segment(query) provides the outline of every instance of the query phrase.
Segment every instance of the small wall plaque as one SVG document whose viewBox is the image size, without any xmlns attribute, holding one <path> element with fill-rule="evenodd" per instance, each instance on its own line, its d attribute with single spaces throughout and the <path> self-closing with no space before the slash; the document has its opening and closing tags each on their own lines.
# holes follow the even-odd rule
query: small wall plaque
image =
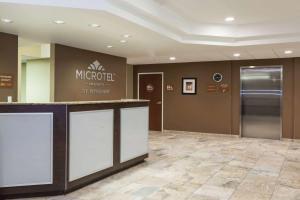
<svg viewBox="0 0 300 200">
<path fill-rule="evenodd" d="M 153 92 L 154 88 L 155 87 L 151 84 L 148 84 L 146 87 L 147 92 L 150 92 L 148 93 Z"/>
<path fill-rule="evenodd" d="M 220 87 L 220 92 L 223 93 L 227 93 L 229 90 L 229 85 L 227 84 L 221 84 Z"/>
<path fill-rule="evenodd" d="M 8 74 L 0 74 L 0 88 L 12 88 L 13 86 L 13 76 Z"/>
<path fill-rule="evenodd" d="M 166 86 L 166 90 L 169 91 L 174 91 L 174 86 L 170 84 L 167 84 Z"/>
<path fill-rule="evenodd" d="M 227 93 L 229 90 L 229 84 L 225 84 L 225 83 L 223 84 L 209 84 L 207 87 L 207 92 L 212 93 Z"/>
<path fill-rule="evenodd" d="M 209 86 L 208 84 L 207 91 L 207 92 L 211 93 L 215 93 L 218 92 L 219 88 L 218 85 L 214 84 L 210 84 Z"/>
</svg>

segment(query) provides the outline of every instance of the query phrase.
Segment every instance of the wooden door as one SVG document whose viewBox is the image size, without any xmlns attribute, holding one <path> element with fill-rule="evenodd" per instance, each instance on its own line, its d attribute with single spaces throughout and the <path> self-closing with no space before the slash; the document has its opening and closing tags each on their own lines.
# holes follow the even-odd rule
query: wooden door
<svg viewBox="0 0 300 200">
<path fill-rule="evenodd" d="M 149 109 L 149 122 L 150 130 L 158 131 L 162 131 L 162 74 L 139 74 L 139 99 L 145 99 L 150 100 Z"/>
</svg>

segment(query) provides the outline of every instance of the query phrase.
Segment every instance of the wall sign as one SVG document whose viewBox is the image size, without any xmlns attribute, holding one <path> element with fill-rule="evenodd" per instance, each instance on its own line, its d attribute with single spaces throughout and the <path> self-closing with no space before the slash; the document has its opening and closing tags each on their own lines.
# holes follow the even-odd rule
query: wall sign
<svg viewBox="0 0 300 200">
<path fill-rule="evenodd" d="M 101 53 L 57 44 L 55 44 L 55 90 L 54 101 L 62 102 L 63 101 L 93 101 L 117 99 L 121 99 L 126 97 L 126 58 Z"/>
<path fill-rule="evenodd" d="M 117 74 L 106 71 L 106 69 L 101 64 L 98 60 L 96 60 L 88 66 L 87 69 L 76 69 L 75 76 L 77 81 L 78 80 L 85 81 L 85 85 L 93 88 L 86 89 L 82 89 L 82 93 L 84 94 L 95 95 L 108 94 L 111 92 L 109 88 L 109 86 L 115 81 L 115 77 L 116 75 Z"/>
<path fill-rule="evenodd" d="M 148 84 L 146 87 L 146 91 L 149 92 L 149 93 L 154 91 L 154 86 L 152 84 Z"/>
<path fill-rule="evenodd" d="M 209 86 L 208 84 L 207 91 L 207 92 L 211 93 L 215 93 L 218 92 L 219 88 L 218 85 L 214 84 L 210 84 Z"/>
<path fill-rule="evenodd" d="M 169 91 L 174 91 L 174 86 L 170 84 L 167 84 L 166 86 L 166 90 Z"/>
<path fill-rule="evenodd" d="M 214 73 L 213 76 L 213 80 L 218 83 L 222 81 L 223 79 L 223 75 L 220 73 Z"/>
<path fill-rule="evenodd" d="M 0 88 L 12 88 L 13 86 L 13 75 L 5 74 L 0 74 Z"/>
<path fill-rule="evenodd" d="M 229 90 L 229 84 L 225 84 L 225 83 L 223 84 L 209 84 L 207 87 L 207 92 L 212 93 L 227 93 Z"/>
<path fill-rule="evenodd" d="M 223 93 L 227 93 L 229 90 L 229 85 L 227 84 L 221 84 L 220 87 L 220 92 Z"/>
<path fill-rule="evenodd" d="M 182 94 L 185 95 L 195 95 L 197 92 L 197 78 L 182 78 Z"/>
</svg>

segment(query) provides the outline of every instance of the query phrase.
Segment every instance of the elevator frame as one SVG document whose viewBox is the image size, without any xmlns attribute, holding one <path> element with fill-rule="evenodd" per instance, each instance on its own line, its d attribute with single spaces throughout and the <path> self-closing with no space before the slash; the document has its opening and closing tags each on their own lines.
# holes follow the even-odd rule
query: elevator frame
<svg viewBox="0 0 300 200">
<path fill-rule="evenodd" d="M 281 88 L 280 105 L 280 133 L 279 140 L 282 140 L 283 130 L 283 115 L 282 117 L 283 111 L 283 100 L 284 92 L 283 88 L 284 84 L 284 66 L 279 64 L 280 65 L 252 65 L 257 68 L 280 67 L 281 69 L 281 77 L 280 84 Z M 241 73 L 243 69 L 250 69 L 253 67 L 250 65 L 246 66 L 240 66 L 239 72 L 240 70 L 239 77 L 240 81 L 239 90 L 240 94 L 239 109 L 239 137 L 241 138 L 243 137 L 242 128 L 242 94 L 241 89 L 242 91 L 242 86 Z M 264 138 L 249 138 L 252 139 L 266 139 Z"/>
</svg>

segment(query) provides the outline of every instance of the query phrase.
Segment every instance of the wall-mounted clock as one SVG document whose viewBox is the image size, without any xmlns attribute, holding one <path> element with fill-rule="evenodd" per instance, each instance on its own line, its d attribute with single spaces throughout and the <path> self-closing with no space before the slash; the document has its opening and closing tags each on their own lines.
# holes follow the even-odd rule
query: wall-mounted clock
<svg viewBox="0 0 300 200">
<path fill-rule="evenodd" d="M 220 73 L 214 73 L 213 76 L 213 80 L 218 83 L 222 81 L 223 79 L 223 75 Z"/>
</svg>

